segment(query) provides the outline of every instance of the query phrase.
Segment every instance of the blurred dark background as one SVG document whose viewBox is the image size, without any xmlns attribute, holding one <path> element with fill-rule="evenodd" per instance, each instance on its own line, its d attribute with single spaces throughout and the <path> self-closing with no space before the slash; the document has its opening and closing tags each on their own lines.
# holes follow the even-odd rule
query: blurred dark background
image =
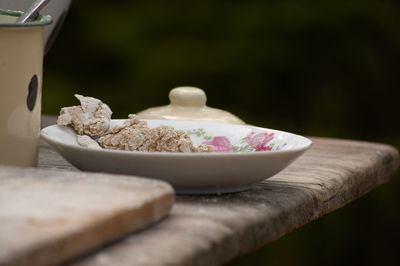
<svg viewBox="0 0 400 266">
<path fill-rule="evenodd" d="M 302 135 L 353 139 L 386 143 L 400 149 L 399 107 L 400 55 L 400 3 L 396 1 L 347 1 L 341 0 L 309 1 L 127 1 L 87 0 L 74 1 L 60 34 L 44 60 L 43 113 L 57 114 L 61 107 L 77 104 L 72 94 L 77 93 L 98 98 L 112 107 L 114 118 L 121 118 L 149 107 L 168 104 L 167 94 L 173 87 L 187 85 L 200 87 L 207 92 L 209 106 L 229 110 L 250 124 L 293 132 Z M 400 182 L 398 173 L 394 180 L 345 207 L 316 221 L 257 251 L 234 261 L 231 265 L 400 265 L 400 255 L 398 251 L 400 215 Z"/>
</svg>

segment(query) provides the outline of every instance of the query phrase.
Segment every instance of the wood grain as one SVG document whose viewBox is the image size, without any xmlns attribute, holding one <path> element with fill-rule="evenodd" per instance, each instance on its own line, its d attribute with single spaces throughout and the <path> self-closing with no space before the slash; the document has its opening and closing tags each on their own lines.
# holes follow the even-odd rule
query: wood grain
<svg viewBox="0 0 400 266">
<path fill-rule="evenodd" d="M 167 214 L 173 205 L 174 197 L 173 189 L 167 183 L 147 179 L 115 175 L 87 173 L 70 171 L 46 170 L 0 166 L 0 265 L 53 265 L 64 261 L 84 252 L 89 251 L 121 236 L 159 220 Z"/>
<path fill-rule="evenodd" d="M 250 190 L 244 192 L 221 195 L 205 196 L 178 196 L 170 215 L 160 223 L 150 229 L 128 236 L 113 245 L 81 258 L 72 264 L 79 265 L 208 265 L 219 265 L 260 247 L 325 214 L 342 207 L 391 179 L 399 164 L 398 151 L 389 145 L 366 142 L 319 138 L 313 138 L 313 147 L 282 172 L 256 185 Z"/>
</svg>

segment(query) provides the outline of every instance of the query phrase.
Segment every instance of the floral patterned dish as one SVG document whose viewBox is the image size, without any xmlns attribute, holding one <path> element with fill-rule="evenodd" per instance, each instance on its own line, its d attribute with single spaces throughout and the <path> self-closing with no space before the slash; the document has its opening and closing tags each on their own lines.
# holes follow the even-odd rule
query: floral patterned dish
<svg viewBox="0 0 400 266">
<path fill-rule="evenodd" d="M 185 131 L 196 145 L 203 143 L 215 146 L 213 153 L 175 153 L 135 152 L 111 150 L 100 150 L 83 147 L 78 145 L 76 139 L 76 133 L 69 127 L 54 125 L 42 129 L 41 136 L 51 145 L 67 160 L 79 169 L 83 170 L 135 175 L 160 179 L 168 182 L 175 188 L 178 193 L 221 193 L 239 191 L 247 189 L 253 184 L 270 177 L 282 170 L 310 147 L 312 142 L 305 137 L 281 131 L 245 125 L 238 125 L 206 122 L 166 120 L 147 120 L 149 127 L 156 127 L 160 125 L 168 125 Z M 124 120 L 112 120 L 111 126 L 122 124 Z"/>
</svg>

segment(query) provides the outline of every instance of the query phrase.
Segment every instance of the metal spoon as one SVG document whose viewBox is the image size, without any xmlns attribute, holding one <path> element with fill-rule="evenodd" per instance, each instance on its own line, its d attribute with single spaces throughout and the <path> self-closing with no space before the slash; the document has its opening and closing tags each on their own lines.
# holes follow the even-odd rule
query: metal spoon
<svg viewBox="0 0 400 266">
<path fill-rule="evenodd" d="M 38 14 L 40 10 L 48 4 L 51 0 L 36 0 L 29 8 L 26 12 L 21 15 L 16 22 L 19 23 L 24 23 L 29 21 L 35 18 Z"/>
</svg>

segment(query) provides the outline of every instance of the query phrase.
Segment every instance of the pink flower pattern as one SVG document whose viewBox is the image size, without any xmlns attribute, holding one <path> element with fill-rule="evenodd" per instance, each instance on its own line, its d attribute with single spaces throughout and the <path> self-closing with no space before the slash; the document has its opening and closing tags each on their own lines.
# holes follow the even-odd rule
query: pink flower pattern
<svg viewBox="0 0 400 266">
<path fill-rule="evenodd" d="M 269 146 L 267 146 L 267 142 L 268 143 L 273 139 L 274 135 L 274 133 L 263 132 L 261 133 L 256 134 L 256 133 L 252 131 L 246 138 L 246 141 L 257 151 L 265 151 L 273 149 Z"/>
<path fill-rule="evenodd" d="M 214 148 L 214 152 L 240 152 L 263 151 L 270 151 L 274 148 L 279 150 L 279 147 L 275 147 L 274 143 L 270 143 L 274 138 L 274 132 L 264 132 L 256 133 L 252 131 L 245 137 L 241 140 L 239 146 L 234 146 L 226 136 L 217 136 L 213 137 L 208 135 L 204 129 L 200 128 L 198 129 L 188 130 L 188 135 L 195 135 L 198 137 L 202 137 L 204 141 L 203 144 L 212 145 Z"/>
<path fill-rule="evenodd" d="M 216 136 L 210 141 L 203 142 L 203 144 L 206 144 L 214 146 L 214 152 L 234 152 L 233 147 L 231 143 L 227 137 L 223 136 Z"/>
</svg>

